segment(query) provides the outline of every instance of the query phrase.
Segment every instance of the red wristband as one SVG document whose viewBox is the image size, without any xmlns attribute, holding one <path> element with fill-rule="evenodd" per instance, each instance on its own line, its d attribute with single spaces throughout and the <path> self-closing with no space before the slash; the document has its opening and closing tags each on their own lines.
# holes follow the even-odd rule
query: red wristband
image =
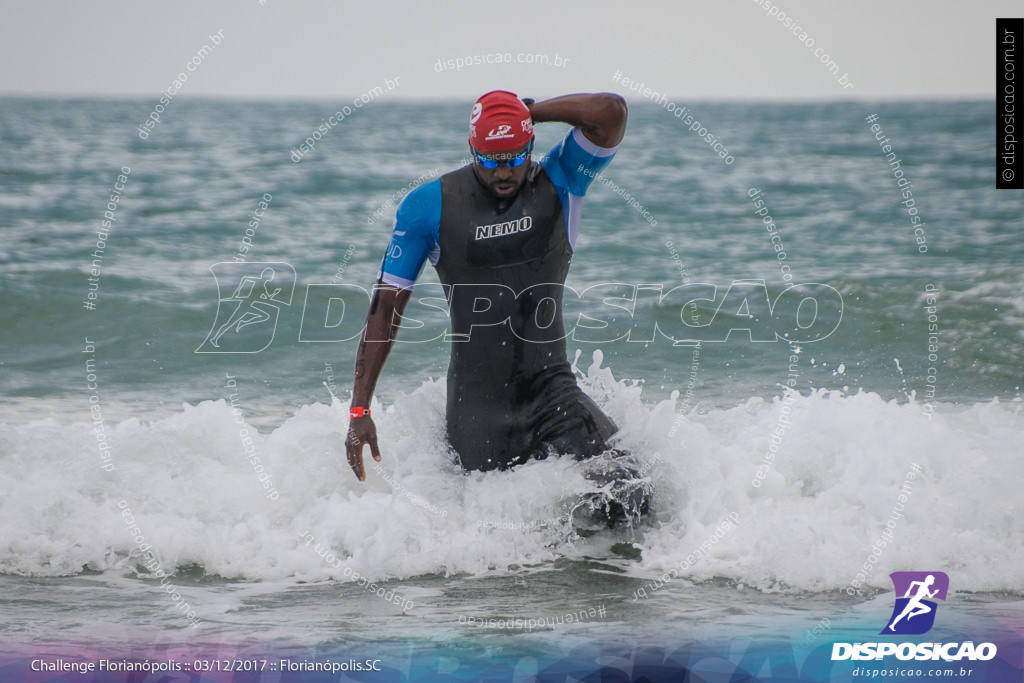
<svg viewBox="0 0 1024 683">
<path fill-rule="evenodd" d="M 361 407 L 350 407 L 350 418 L 354 419 L 364 417 L 369 417 L 371 413 L 369 409 Z"/>
</svg>

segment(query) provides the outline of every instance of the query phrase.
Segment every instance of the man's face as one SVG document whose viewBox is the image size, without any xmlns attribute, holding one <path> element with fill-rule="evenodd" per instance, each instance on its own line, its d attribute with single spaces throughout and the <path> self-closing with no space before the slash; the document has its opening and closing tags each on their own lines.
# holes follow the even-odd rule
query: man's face
<svg viewBox="0 0 1024 683">
<path fill-rule="evenodd" d="M 507 199 L 512 197 L 518 192 L 525 180 L 530 167 L 530 163 L 528 157 L 525 163 L 513 168 L 508 165 L 509 161 L 527 152 L 532 146 L 533 141 L 513 150 L 497 152 L 478 153 L 471 148 L 474 172 L 479 181 L 484 185 L 493 196 L 499 199 Z M 484 168 L 478 156 L 498 162 L 498 166 L 492 169 Z"/>
</svg>

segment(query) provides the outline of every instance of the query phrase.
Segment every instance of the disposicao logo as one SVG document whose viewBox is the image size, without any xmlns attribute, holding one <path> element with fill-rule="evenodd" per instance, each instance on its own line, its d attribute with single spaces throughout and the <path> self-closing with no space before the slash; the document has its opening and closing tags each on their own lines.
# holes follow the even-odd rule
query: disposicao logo
<svg viewBox="0 0 1024 683">
<path fill-rule="evenodd" d="M 938 604 L 935 600 L 945 601 L 949 585 L 949 578 L 944 572 L 894 572 L 890 576 L 895 589 L 896 599 L 892 614 L 880 635 L 920 635 L 929 631 L 934 625 Z M 988 661 L 997 655 L 997 645 L 988 642 L 975 645 L 973 641 L 940 643 L 930 642 L 894 642 L 834 643 L 831 657 L 832 661 L 843 660 L 880 660 L 893 654 L 900 660 Z"/>
<path fill-rule="evenodd" d="M 888 624 L 879 634 L 917 635 L 924 634 L 933 627 L 938 604 L 930 598 L 945 601 L 949 584 L 949 577 L 944 572 L 895 572 L 890 575 L 897 597 L 893 611 Z"/>
</svg>

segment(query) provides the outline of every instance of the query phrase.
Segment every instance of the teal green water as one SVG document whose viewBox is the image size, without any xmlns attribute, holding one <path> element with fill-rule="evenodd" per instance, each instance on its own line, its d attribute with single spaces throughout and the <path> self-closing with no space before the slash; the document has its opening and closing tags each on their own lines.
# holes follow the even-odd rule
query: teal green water
<svg viewBox="0 0 1024 683">
<path fill-rule="evenodd" d="M 355 343 L 301 344 L 299 328 L 306 286 L 317 283 L 371 285 L 388 238 L 393 207 L 368 224 L 389 197 L 423 174 L 456 168 L 464 155 L 461 104 L 384 104 L 359 112 L 334 129 L 298 164 L 288 156 L 330 108 L 327 104 L 184 102 L 149 140 L 138 139 L 133 125 L 148 105 L 141 101 L 3 99 L 0 103 L 1 206 L 4 350 L 0 391 L 9 410 L 31 404 L 35 410 L 79 397 L 80 354 L 86 337 L 103 344 L 96 359 L 107 395 L 151 416 L 215 394 L 227 369 L 264 385 L 249 401 L 273 424 L 297 406 L 324 399 L 325 362 L 343 394 L 349 384 Z M 784 286 L 782 264 L 791 266 L 792 282 L 824 282 L 840 292 L 845 306 L 840 327 L 826 341 L 806 346 L 797 389 L 858 387 L 890 398 L 924 390 L 932 366 L 936 400 L 954 403 L 1018 397 L 1024 354 L 1022 285 L 1022 198 L 993 190 L 989 103 L 703 105 L 737 160 L 727 167 L 675 118 L 644 103 L 632 106 L 628 136 L 605 176 L 640 201 L 657 221 L 655 228 L 608 185 L 593 185 L 568 285 L 579 289 L 605 282 L 682 284 L 683 278 L 719 286 L 718 303 L 733 280 L 763 279 L 773 300 Z M 213 325 L 218 295 L 209 266 L 234 257 L 263 194 L 272 196 L 246 259 L 291 263 L 297 274 L 295 299 L 282 309 L 272 346 L 249 356 L 193 353 Z M 707 344 L 695 396 L 718 406 L 776 394 L 788 375 L 785 344 L 756 344 L 736 333 L 725 343 Z M 660 338 L 652 344 L 615 342 L 601 348 L 616 377 L 640 380 L 650 401 L 685 385 L 691 353 Z M 441 343 L 402 345 L 381 381 L 384 398 L 446 372 L 447 348 Z M 920 253 L 898 187 L 864 117 L 873 112 L 897 151 L 925 225 L 927 253 Z M 103 257 L 95 310 L 85 310 L 95 233 L 122 166 L 132 169 Z M 779 230 L 787 259 L 780 262 L 747 194 L 758 187 Z M 929 363 L 925 287 L 938 289 L 938 352 Z M 540 126 L 538 148 L 547 148 L 564 133 L 564 126 Z M 393 136 L 412 117 L 417 121 L 417 136 Z M 594 345 L 569 343 L 589 360 Z M 421 281 L 437 282 L 429 265 Z M 643 316 L 655 315 L 643 298 Z"/>
</svg>

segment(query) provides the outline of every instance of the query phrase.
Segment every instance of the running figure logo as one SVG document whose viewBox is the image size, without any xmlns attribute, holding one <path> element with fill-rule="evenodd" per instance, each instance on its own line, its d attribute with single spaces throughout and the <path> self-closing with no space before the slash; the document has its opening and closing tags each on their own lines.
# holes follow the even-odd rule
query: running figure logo
<svg viewBox="0 0 1024 683">
<path fill-rule="evenodd" d="M 218 306 L 215 321 L 204 342 L 196 349 L 195 353 L 257 353 L 267 348 L 273 340 L 281 305 L 290 306 L 297 276 L 291 265 L 283 262 L 221 262 L 210 267 L 218 286 Z"/>
<path fill-rule="evenodd" d="M 937 604 L 932 598 L 945 601 L 950 580 L 944 572 L 895 572 L 890 575 L 897 595 L 896 603 L 888 624 L 880 633 L 886 635 L 922 635 L 932 628 L 936 614 Z"/>
</svg>

